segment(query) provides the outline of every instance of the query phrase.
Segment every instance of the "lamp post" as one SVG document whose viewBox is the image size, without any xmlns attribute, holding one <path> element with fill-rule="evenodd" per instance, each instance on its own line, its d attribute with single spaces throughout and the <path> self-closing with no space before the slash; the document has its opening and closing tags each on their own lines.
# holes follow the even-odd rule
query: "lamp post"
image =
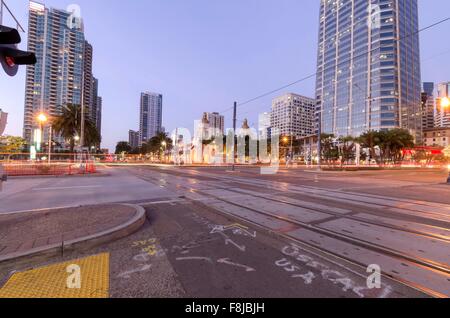
<svg viewBox="0 0 450 318">
<path fill-rule="evenodd" d="M 39 134 L 40 138 L 38 142 L 39 142 L 39 145 L 36 145 L 39 151 L 42 147 L 42 141 L 44 134 L 43 128 L 45 123 L 48 121 L 48 117 L 43 113 L 41 113 L 37 116 L 37 120 L 39 124 Z"/>
</svg>

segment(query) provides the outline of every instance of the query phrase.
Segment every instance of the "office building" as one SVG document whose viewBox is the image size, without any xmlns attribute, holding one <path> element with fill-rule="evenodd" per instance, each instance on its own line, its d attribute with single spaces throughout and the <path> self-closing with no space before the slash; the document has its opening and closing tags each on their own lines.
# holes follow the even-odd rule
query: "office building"
<svg viewBox="0 0 450 318">
<path fill-rule="evenodd" d="M 422 138 L 421 86 L 418 23 L 418 0 L 356 0 L 336 1 L 320 0 L 320 19 L 316 90 L 318 118 L 321 118 L 322 132 L 342 136 L 357 136 L 369 130 L 387 130 L 397 128 L 404 128 L 410 131 L 418 142 Z"/>
<path fill-rule="evenodd" d="M 225 122 L 224 116 L 216 112 L 212 112 L 214 113 L 205 113 L 207 119 L 209 123 L 210 128 L 214 130 L 212 131 L 216 134 L 224 135 L 224 120 Z"/>
<path fill-rule="evenodd" d="M 442 128 L 437 128 L 424 130 L 424 145 L 430 147 L 438 147 L 445 148 L 449 146 L 450 146 L 450 127 L 440 127 Z"/>
<path fill-rule="evenodd" d="M 161 94 L 147 92 L 141 93 L 140 106 L 140 130 L 139 128 L 140 137 L 139 146 L 147 142 L 152 138 L 162 131 L 162 107 L 163 97 Z"/>
<path fill-rule="evenodd" d="M 140 141 L 139 133 L 138 131 L 130 130 L 129 131 L 129 142 L 130 146 L 134 149 L 139 147 L 139 139 Z"/>
<path fill-rule="evenodd" d="M 272 100 L 272 110 L 270 118 L 270 128 L 278 130 L 281 136 L 305 137 L 314 133 L 315 108 L 316 102 L 314 99 L 291 93 L 289 93 Z"/>
</svg>

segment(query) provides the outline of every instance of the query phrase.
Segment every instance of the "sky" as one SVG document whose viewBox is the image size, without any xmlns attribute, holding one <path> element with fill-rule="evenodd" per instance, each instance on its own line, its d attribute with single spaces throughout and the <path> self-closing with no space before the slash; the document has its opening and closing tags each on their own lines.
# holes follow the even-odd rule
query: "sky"
<svg viewBox="0 0 450 318">
<path fill-rule="evenodd" d="M 84 22 L 86 39 L 94 46 L 93 74 L 99 79 L 99 95 L 103 97 L 103 119 L 102 123 L 103 147 L 113 150 L 117 141 L 128 140 L 128 129 L 137 130 L 139 125 L 139 107 L 140 93 L 146 91 L 163 93 L 163 126 L 170 132 L 177 127 L 185 127 L 193 131 L 194 120 L 200 120 L 203 112 L 223 111 L 232 107 L 234 101 L 242 102 L 314 73 L 316 65 L 319 13 L 319 0 L 77 0 L 41 0 L 46 6 L 64 9 L 71 4 L 79 4 Z M 450 21 L 421 33 L 422 80 L 436 82 L 450 81 L 450 43 L 448 33 Z M 5 134 L 22 136 L 24 102 L 25 68 L 21 68 L 17 77 L 9 78 L 0 70 L 0 108 L 10 114 Z M 314 98 L 315 79 L 310 79 L 238 109 L 238 119 L 248 118 L 250 125 L 256 128 L 258 114 L 270 110 L 272 98 L 290 91 Z M 419 0 L 420 26 L 424 27 L 450 16 L 450 0 Z M 26 30 L 28 22 L 28 0 L 5 0 Z M 227 127 L 231 127 L 232 111 L 224 112 Z M 26 49 L 26 34 L 22 34 L 21 49 Z M 14 24 L 5 16 L 4 25 Z"/>
</svg>

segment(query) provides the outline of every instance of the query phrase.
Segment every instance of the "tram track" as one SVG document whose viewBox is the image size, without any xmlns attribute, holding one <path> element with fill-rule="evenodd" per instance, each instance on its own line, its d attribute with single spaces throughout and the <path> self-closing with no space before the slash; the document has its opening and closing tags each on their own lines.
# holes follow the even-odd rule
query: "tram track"
<svg viewBox="0 0 450 318">
<path fill-rule="evenodd" d="M 211 200 L 220 201 L 233 206 L 260 214 L 273 219 L 283 221 L 298 227 L 310 230 L 318 234 L 333 238 L 368 250 L 388 256 L 397 260 L 404 266 L 408 268 L 409 264 L 446 276 L 448 283 L 450 275 L 450 266 L 445 264 L 390 248 L 368 241 L 360 239 L 328 229 L 321 228 L 320 226 L 297 220 L 266 211 L 262 211 L 236 202 L 226 198 L 206 192 L 207 190 L 192 189 L 192 187 L 177 184 L 174 190 L 183 191 L 197 194 Z M 288 234 L 275 232 L 270 228 L 225 210 L 212 207 L 221 213 L 233 218 L 237 218 L 241 220 L 255 225 L 268 231 L 300 243 L 308 247 L 344 260 L 359 266 L 366 267 L 367 265 L 346 257 L 329 249 L 318 246 L 317 242 L 310 242 L 306 240 L 301 240 Z M 449 243 L 449 239 L 444 239 L 418 231 L 414 231 L 374 221 L 369 222 L 365 219 L 344 214 L 333 214 L 329 211 L 325 211 L 318 209 L 314 211 L 325 213 L 337 218 L 349 218 L 354 220 L 401 231 L 428 238 L 441 240 L 445 243 Z M 449 295 L 443 294 L 427 287 L 404 279 L 394 274 L 385 272 L 384 275 L 412 288 L 419 290 L 433 297 L 448 297 Z M 279 203 L 287 204 L 296 207 L 311 209 L 285 200 L 272 198 L 268 196 L 251 194 L 228 188 L 224 188 L 228 191 L 245 196 L 268 200 Z M 168 172 L 164 171 L 159 177 L 138 174 L 137 176 L 142 179 L 154 183 L 161 183 L 161 177 Z M 177 178 L 186 179 L 186 178 L 193 179 L 196 177 L 189 174 L 184 177 L 176 175 Z M 197 200 L 192 200 L 185 196 L 186 200 L 202 204 Z"/>
</svg>

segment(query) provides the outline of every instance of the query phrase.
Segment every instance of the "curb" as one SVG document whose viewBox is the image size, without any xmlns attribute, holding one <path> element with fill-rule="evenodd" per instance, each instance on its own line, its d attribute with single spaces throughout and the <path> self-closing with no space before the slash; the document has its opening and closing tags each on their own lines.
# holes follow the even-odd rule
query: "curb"
<svg viewBox="0 0 450 318">
<path fill-rule="evenodd" d="M 124 224 L 115 227 L 95 234 L 72 240 L 64 241 L 57 244 L 53 244 L 33 249 L 27 251 L 8 254 L 0 257 L 0 264 L 13 260 L 16 261 L 26 258 L 33 257 L 41 257 L 43 256 L 48 257 L 60 255 L 64 255 L 64 252 L 70 252 L 78 250 L 83 250 L 92 248 L 104 243 L 120 239 L 130 235 L 142 227 L 146 220 L 146 216 L 145 209 L 140 206 L 132 204 L 116 204 L 123 206 L 133 207 L 136 211 L 134 216 Z"/>
</svg>

